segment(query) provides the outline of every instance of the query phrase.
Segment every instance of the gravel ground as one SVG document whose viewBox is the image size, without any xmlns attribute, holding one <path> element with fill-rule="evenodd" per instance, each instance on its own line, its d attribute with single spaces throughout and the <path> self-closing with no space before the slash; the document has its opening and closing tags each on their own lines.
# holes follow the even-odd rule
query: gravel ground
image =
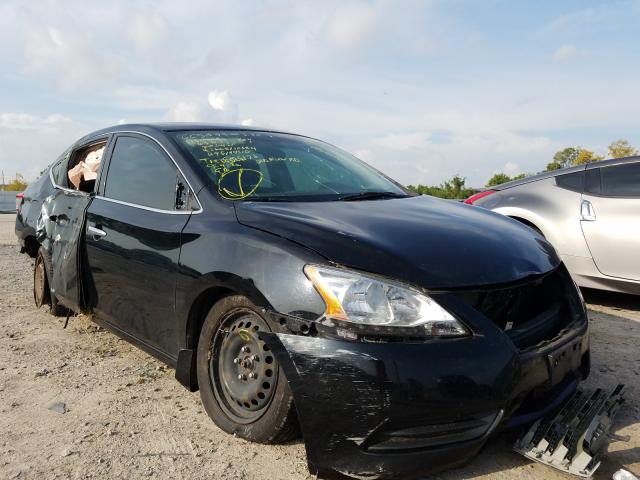
<svg viewBox="0 0 640 480">
<path fill-rule="evenodd" d="M 174 380 L 174 371 L 82 316 L 71 317 L 67 330 L 63 329 L 64 321 L 35 308 L 32 296 L 32 259 L 20 254 L 13 235 L 13 215 L 0 215 L 0 393 L 0 479 L 106 478 L 221 479 L 312 479 L 307 470 L 302 441 L 280 446 L 255 445 L 223 433 L 212 424 L 201 406 L 198 393 L 189 393 Z M 590 309 L 593 370 L 586 387 L 604 386 L 611 388 L 618 382 L 627 383 L 627 403 L 616 418 L 615 433 L 630 436 L 629 442 L 611 442 L 596 479 L 609 479 L 620 466 L 640 474 L 640 348 L 640 298 L 586 291 Z M 482 453 L 463 468 L 432 477 L 442 479 L 561 479 L 570 477 L 529 461 L 509 451 L 515 435 L 504 434 L 491 440 Z"/>
</svg>

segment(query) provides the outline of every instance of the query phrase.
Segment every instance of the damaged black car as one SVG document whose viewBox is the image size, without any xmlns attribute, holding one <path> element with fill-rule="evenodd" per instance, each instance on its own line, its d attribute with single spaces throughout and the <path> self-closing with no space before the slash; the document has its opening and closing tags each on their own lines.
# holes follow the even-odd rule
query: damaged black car
<svg viewBox="0 0 640 480">
<path fill-rule="evenodd" d="M 495 432 L 514 426 L 530 424 L 567 402 L 590 369 L 587 313 L 580 293 L 549 242 L 526 226 L 491 211 L 413 193 L 356 158 L 329 144 L 303 136 L 260 129 L 200 124 L 149 124 L 115 126 L 87 135 L 62 154 L 24 194 L 16 220 L 16 232 L 24 251 L 35 258 L 34 299 L 53 313 L 91 312 L 94 320 L 176 368 L 176 379 L 191 391 L 199 390 L 206 411 L 219 428 L 253 442 L 284 442 L 302 434 L 310 471 L 322 478 L 412 478 L 458 465 L 471 459 Z"/>
</svg>

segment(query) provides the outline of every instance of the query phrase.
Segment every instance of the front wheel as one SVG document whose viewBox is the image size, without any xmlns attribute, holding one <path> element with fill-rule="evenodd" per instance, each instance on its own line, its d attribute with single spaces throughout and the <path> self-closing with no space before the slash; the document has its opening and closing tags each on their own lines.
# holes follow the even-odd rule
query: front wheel
<svg viewBox="0 0 640 480">
<path fill-rule="evenodd" d="M 286 377 L 266 344 L 260 338 L 260 332 L 272 332 L 271 323 L 245 296 L 234 295 L 222 299 L 212 307 L 204 322 L 199 339 L 197 354 L 197 372 L 200 394 L 205 409 L 216 425 L 225 431 L 255 442 L 264 443 L 281 443 L 292 439 L 299 434 L 293 398 Z"/>
</svg>

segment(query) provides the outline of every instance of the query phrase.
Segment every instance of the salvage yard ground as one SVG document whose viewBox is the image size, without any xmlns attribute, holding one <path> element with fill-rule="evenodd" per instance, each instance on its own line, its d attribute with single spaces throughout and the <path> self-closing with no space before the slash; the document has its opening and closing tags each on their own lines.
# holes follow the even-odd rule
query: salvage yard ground
<svg viewBox="0 0 640 480">
<path fill-rule="evenodd" d="M 64 319 L 55 318 L 35 308 L 32 296 L 33 260 L 20 254 L 13 233 L 14 215 L 0 215 L 0 479 L 125 478 L 292 480 L 312 478 L 307 472 L 304 448 L 301 440 L 283 446 L 268 446 L 252 444 L 225 434 L 213 425 L 201 406 L 198 393 L 189 393 L 174 380 L 174 371 L 82 316 L 71 317 L 67 330 L 63 329 Z M 628 442 L 612 442 L 595 479 L 609 479 L 620 466 L 640 474 L 640 298 L 587 291 L 590 314 L 593 366 L 587 387 L 603 386 L 611 389 L 618 381 L 627 384 L 627 403 L 619 413 L 614 430 L 618 435 L 631 437 Z M 432 477 L 440 479 L 560 479 L 569 477 L 529 461 L 510 451 L 515 435 L 509 432 L 492 439 L 482 453 L 463 468 Z"/>
</svg>

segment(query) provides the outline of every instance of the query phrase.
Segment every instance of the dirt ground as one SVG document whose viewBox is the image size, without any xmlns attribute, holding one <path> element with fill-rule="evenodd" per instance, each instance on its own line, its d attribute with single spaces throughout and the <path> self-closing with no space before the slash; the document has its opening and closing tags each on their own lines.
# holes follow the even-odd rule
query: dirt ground
<svg viewBox="0 0 640 480">
<path fill-rule="evenodd" d="M 0 215 L 0 479 L 116 478 L 209 479 L 312 479 L 307 470 L 304 448 L 301 440 L 283 446 L 268 446 L 252 444 L 225 434 L 213 425 L 200 405 L 199 393 L 189 393 L 175 381 L 173 370 L 105 330 L 98 328 L 85 317 L 71 317 L 67 330 L 63 329 L 64 321 L 35 308 L 32 296 L 32 260 L 19 252 L 13 233 L 13 215 Z M 618 381 L 627 384 L 627 403 L 619 413 L 614 430 L 620 435 L 629 435 L 630 441 L 612 443 L 595 478 L 608 479 L 622 466 L 639 475 L 640 467 L 640 298 L 586 291 L 590 310 L 593 368 L 586 387 L 602 386 L 612 388 Z M 529 461 L 510 451 L 515 436 L 511 432 L 492 439 L 481 454 L 464 467 L 433 477 L 440 479 L 561 479 L 570 477 Z"/>
</svg>

